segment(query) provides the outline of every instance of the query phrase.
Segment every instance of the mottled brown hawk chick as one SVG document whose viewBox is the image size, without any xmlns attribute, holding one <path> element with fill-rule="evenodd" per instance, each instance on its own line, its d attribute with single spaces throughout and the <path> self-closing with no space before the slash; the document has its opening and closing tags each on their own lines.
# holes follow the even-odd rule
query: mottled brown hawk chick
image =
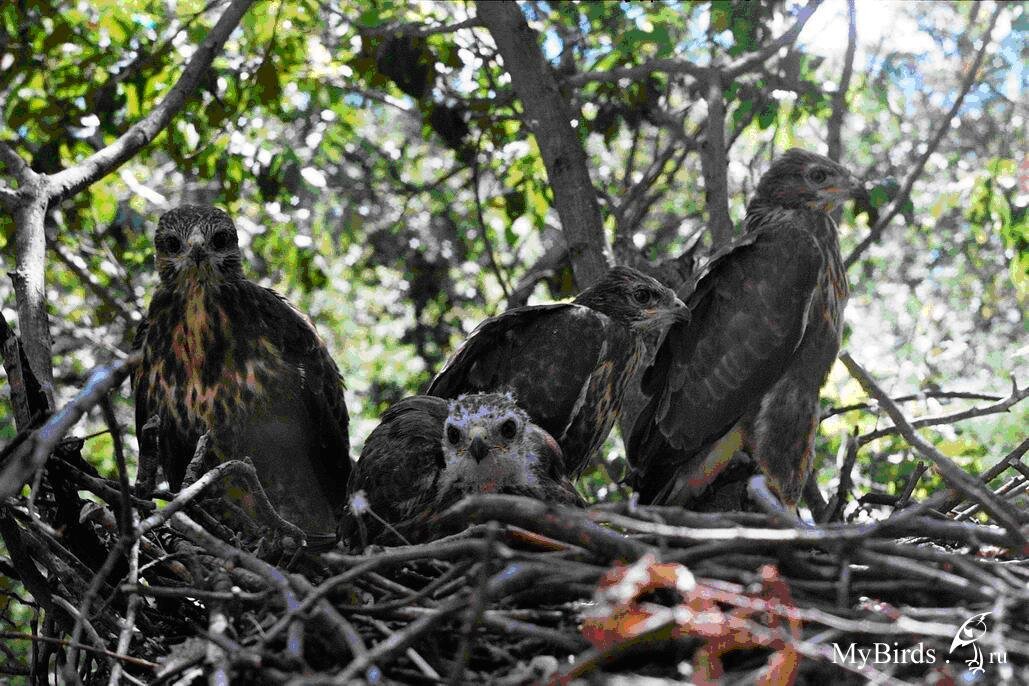
<svg viewBox="0 0 1029 686">
<path fill-rule="evenodd" d="M 598 283 L 580 293 L 573 302 L 515 308 L 482 322 L 449 360 L 427 389 L 426 394 L 452 399 L 464 393 L 511 390 L 534 423 L 557 439 L 563 452 L 568 476 L 578 477 L 601 447 L 618 417 L 625 388 L 640 369 L 645 357 L 645 337 L 689 316 L 684 305 L 672 291 L 654 279 L 634 269 L 620 266 L 611 269 Z"/>
<path fill-rule="evenodd" d="M 188 205 L 171 210 L 160 218 L 154 241 L 160 282 L 134 344 L 144 355 L 133 376 L 137 435 L 143 437 L 145 424 L 157 425 L 157 459 L 172 490 L 179 490 L 200 436 L 210 431 L 212 453 L 219 460 L 250 457 L 267 494 L 281 516 L 305 530 L 309 544 L 322 545 L 334 541 L 350 469 L 347 414 L 340 373 L 311 322 L 281 296 L 244 278 L 235 226 L 226 212 L 210 207 Z"/>
<path fill-rule="evenodd" d="M 441 512 L 468 494 L 495 493 L 526 496 L 557 504 L 583 506 L 583 502 L 566 476 L 561 450 L 554 438 L 535 424 L 510 394 L 483 393 L 466 395 L 450 400 L 427 396 L 414 396 L 397 402 L 382 417 L 380 425 L 369 435 L 350 480 L 352 509 L 374 536 L 384 523 L 397 525 Z M 349 539 L 357 522 L 347 521 Z"/>
<path fill-rule="evenodd" d="M 627 458 L 635 470 L 631 480 L 645 503 L 688 505 L 714 480 L 738 449 L 746 450 L 758 464 L 772 490 L 789 507 L 795 507 L 812 466 L 813 440 L 819 417 L 819 391 L 838 353 L 849 286 L 840 255 L 836 226 L 829 214 L 857 188 L 849 170 L 822 156 L 795 148 L 780 156 L 761 179 L 744 221 L 745 235 L 714 256 L 694 281 L 681 290 L 691 311 L 691 322 L 673 325 L 643 379 L 643 391 L 652 398 L 634 423 L 627 445 Z"/>
</svg>

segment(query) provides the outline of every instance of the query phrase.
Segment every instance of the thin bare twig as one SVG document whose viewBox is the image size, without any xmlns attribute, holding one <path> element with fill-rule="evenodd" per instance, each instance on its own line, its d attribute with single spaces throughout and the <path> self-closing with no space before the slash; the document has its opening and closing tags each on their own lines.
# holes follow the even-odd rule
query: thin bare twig
<svg viewBox="0 0 1029 686">
<path fill-rule="evenodd" d="M 48 643 L 65 647 L 74 647 L 79 650 L 96 653 L 123 662 L 146 668 L 155 670 L 159 667 L 157 663 L 131 656 L 114 652 L 88 644 L 74 644 L 70 640 L 16 632 L 0 631 L 0 638 L 7 640 L 23 640 Z"/>
<path fill-rule="evenodd" d="M 910 421 L 911 426 L 917 429 L 926 427 L 950 424 L 969 419 L 1005 412 L 1016 405 L 1029 396 L 1029 386 L 1019 389 L 1013 380 L 1011 393 L 1006 397 L 988 406 L 970 409 L 947 415 L 924 417 Z M 899 433 L 898 427 L 892 426 L 873 431 L 858 438 L 859 445 L 863 445 L 880 438 Z"/>
<path fill-rule="evenodd" d="M 981 45 L 971 65 L 966 73 L 954 102 L 949 110 L 936 123 L 935 128 L 922 153 L 907 173 L 896 196 L 884 210 L 867 236 L 858 243 L 844 261 L 845 268 L 849 268 L 858 261 L 867 249 L 879 239 L 888 225 L 900 212 L 909 199 L 914 185 L 920 177 L 928 161 L 951 128 L 951 122 L 960 110 L 965 98 L 973 86 L 991 41 L 993 31 L 1004 8 L 1004 3 L 997 3 L 981 41 Z"/>
<path fill-rule="evenodd" d="M 1021 531 L 1019 518 L 1010 505 L 999 498 L 918 435 L 897 406 L 869 375 L 847 352 L 840 353 L 840 359 L 869 395 L 876 399 L 889 415 L 906 441 L 917 451 L 933 463 L 949 486 L 961 493 L 967 498 L 981 504 L 988 514 L 1006 529 L 1013 542 L 1022 547 L 1029 545 L 1025 533 Z"/>
</svg>

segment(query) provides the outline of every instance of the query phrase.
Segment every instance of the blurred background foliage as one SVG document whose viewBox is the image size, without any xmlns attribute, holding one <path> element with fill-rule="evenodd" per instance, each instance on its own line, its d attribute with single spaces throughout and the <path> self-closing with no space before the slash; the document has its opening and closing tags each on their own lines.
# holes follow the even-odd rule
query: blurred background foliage
<svg viewBox="0 0 1029 686">
<path fill-rule="evenodd" d="M 539 151 L 486 29 L 465 27 L 475 7 L 461 2 L 262 0 L 251 9 L 180 115 L 136 158 L 89 190 L 50 208 L 48 292 L 61 400 L 73 393 L 94 365 L 125 354 L 156 280 L 150 259 L 152 230 L 161 211 L 185 202 L 217 204 L 235 216 L 252 279 L 279 289 L 312 316 L 333 352 L 347 381 L 354 456 L 387 405 L 422 388 L 453 348 L 480 320 L 513 304 L 570 297 L 575 287 Z M 894 395 L 937 389 L 1007 394 L 1012 376 L 1026 382 L 1027 174 L 1025 151 L 1025 4 L 1013 3 L 1002 8 L 980 73 L 900 214 L 849 270 L 852 289 L 845 345 Z M 624 79 L 609 72 L 669 58 L 705 65 L 713 54 L 740 56 L 758 52 L 791 24 L 799 6 L 791 2 L 521 3 L 571 107 L 602 207 L 609 246 L 617 260 L 645 266 L 675 285 L 709 246 L 700 149 L 707 106 L 688 74 L 661 69 Z M 220 10 L 220 2 L 14 0 L 0 4 L 0 135 L 39 171 L 57 171 L 108 143 L 164 96 Z M 841 160 L 863 178 L 882 179 L 869 196 L 872 207 L 886 203 L 954 101 L 983 34 L 993 5 L 958 2 L 919 3 L 857 2 L 853 75 L 844 99 Z M 725 86 L 729 197 L 736 222 L 768 161 L 792 145 L 824 153 L 848 39 L 847 2 L 826 0 L 792 45 Z M 1022 441 L 1027 413 L 1021 404 L 1012 411 L 926 431 L 940 448 L 970 470 L 986 467 Z M 863 447 L 854 473 L 858 491 L 901 491 L 914 462 L 905 443 L 887 436 Z M 819 440 L 821 486 L 833 488 L 841 435 L 874 430 L 881 418 L 866 409 L 824 420 Z M 583 478 L 584 493 L 620 498 L 621 443 L 612 436 L 608 464 Z M 844 256 L 869 233 L 869 208 L 846 207 L 840 225 Z M 866 400 L 840 365 L 823 391 L 826 408 Z M 115 473 L 109 435 L 87 440 L 85 455 L 105 474 Z M 927 399 L 904 404 L 912 418 L 965 408 L 970 402 Z M 7 270 L 13 267 L 13 222 L 0 214 L 0 250 Z M 17 328 L 12 285 L 0 281 L 2 313 Z M 133 429 L 127 386 L 118 397 L 122 427 Z M 15 435 L 9 407 L 0 404 L 0 438 Z M 90 416 L 78 433 L 101 430 L 99 416 Z M 929 474 L 916 494 L 939 483 Z"/>
</svg>

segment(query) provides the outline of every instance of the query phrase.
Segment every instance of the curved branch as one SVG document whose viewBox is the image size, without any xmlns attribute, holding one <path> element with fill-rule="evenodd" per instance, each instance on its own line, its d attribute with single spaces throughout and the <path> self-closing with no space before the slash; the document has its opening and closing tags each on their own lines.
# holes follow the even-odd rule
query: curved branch
<svg viewBox="0 0 1029 686">
<path fill-rule="evenodd" d="M 732 79 L 759 66 L 774 55 L 781 49 L 791 44 L 796 40 L 806 24 L 823 0 L 810 0 L 807 4 L 799 10 L 796 20 L 790 28 L 759 51 L 740 58 L 728 64 L 722 71 L 723 79 Z"/>
<path fill-rule="evenodd" d="M 204 73 L 221 50 L 226 41 L 255 0 L 233 0 L 193 55 L 178 80 L 165 97 L 147 116 L 133 125 L 114 142 L 75 165 L 51 176 L 53 197 L 64 197 L 79 192 L 125 163 L 153 140 L 182 108 L 190 95 L 195 91 Z"/>
<path fill-rule="evenodd" d="M 939 145 L 951 126 L 951 122 L 960 109 L 975 80 L 991 41 L 992 33 L 1004 5 L 999 2 L 991 17 L 980 47 L 972 64 L 965 75 L 958 96 L 950 109 L 939 121 L 922 154 L 906 175 L 897 195 L 881 214 L 878 220 L 867 235 L 844 260 L 845 269 L 851 267 L 871 245 L 878 241 L 890 221 L 899 214 L 902 208 L 908 201 L 914 185 L 924 170 L 926 164 Z"/>
<path fill-rule="evenodd" d="M 982 505 L 985 511 L 999 524 L 1007 530 L 1009 538 L 1021 548 L 1029 547 L 1029 541 L 1022 530 L 1018 516 L 1011 505 L 1000 498 L 919 436 L 895 403 L 876 383 L 872 378 L 848 353 L 844 352 L 839 357 L 851 374 L 871 397 L 875 398 L 891 418 L 905 440 L 919 453 L 930 460 L 950 487 L 974 502 Z"/>
<path fill-rule="evenodd" d="M 1014 384 L 1010 395 L 988 406 L 976 408 L 976 407 L 947 415 L 923 417 L 909 422 L 913 428 L 919 428 L 949 424 L 978 417 L 1005 412 L 1029 396 L 1029 387 L 1020 389 Z M 901 432 L 898 426 L 893 426 L 879 429 L 859 437 L 858 441 L 861 446 L 879 438 Z"/>
<path fill-rule="evenodd" d="M 653 73 L 682 74 L 689 75 L 702 84 L 707 82 L 710 67 L 696 64 L 687 60 L 672 58 L 653 59 L 640 65 L 593 72 L 586 72 L 570 75 L 563 79 L 564 84 L 572 86 L 580 85 L 590 82 L 616 82 L 623 79 L 635 81 Z M 812 0 L 799 11 L 795 22 L 790 28 L 759 51 L 740 58 L 722 67 L 721 72 L 723 79 L 730 80 L 758 67 L 774 55 L 782 48 L 794 42 L 822 0 Z"/>
<path fill-rule="evenodd" d="M 55 414 L 27 440 L 20 445 L 0 472 L 0 502 L 17 493 L 27 481 L 45 462 L 57 444 L 89 409 L 98 404 L 108 392 L 120 384 L 141 356 L 137 353 L 127 358 L 99 368 L 92 373 L 83 389 L 71 401 Z"/>
<path fill-rule="evenodd" d="M 572 113 L 538 44 L 536 32 L 530 29 L 517 4 L 513 2 L 480 2 L 476 6 L 477 15 L 487 27 L 504 61 L 504 67 L 511 76 L 513 87 L 525 110 L 525 121 L 536 138 L 554 194 L 554 204 L 559 216 L 571 259 L 578 289 L 586 288 L 600 279 L 608 270 L 608 263 L 602 216 L 589 172 L 588 160 L 571 121 Z"/>
<path fill-rule="evenodd" d="M 35 179 L 37 175 L 29 166 L 28 164 L 7 142 L 0 140 L 0 160 L 6 168 L 11 176 L 15 178 L 21 183 L 29 182 Z"/>
</svg>

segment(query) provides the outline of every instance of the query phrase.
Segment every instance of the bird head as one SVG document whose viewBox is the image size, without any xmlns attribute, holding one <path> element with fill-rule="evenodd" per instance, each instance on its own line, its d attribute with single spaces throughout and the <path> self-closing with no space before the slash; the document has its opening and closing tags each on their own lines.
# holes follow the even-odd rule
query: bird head
<svg viewBox="0 0 1029 686">
<path fill-rule="evenodd" d="M 862 186 L 852 173 L 844 167 L 823 156 L 794 147 L 777 158 L 759 182 L 755 198 L 759 202 L 790 208 L 808 208 L 830 213 L 855 194 Z"/>
<path fill-rule="evenodd" d="M 444 423 L 442 443 L 445 465 L 441 478 L 443 492 L 452 489 L 477 493 L 499 492 L 507 487 L 527 485 L 532 479 L 532 456 L 526 446 L 527 430 L 531 425 L 529 416 L 516 404 L 512 395 L 507 393 L 479 393 L 463 395 L 449 402 L 448 415 Z"/>
<path fill-rule="evenodd" d="M 651 277 L 633 268 L 622 266 L 615 266 L 599 282 L 579 294 L 574 302 L 606 314 L 613 319 L 641 333 L 665 328 L 676 322 L 689 320 L 689 310 L 673 291 Z"/>
<path fill-rule="evenodd" d="M 193 205 L 184 205 L 167 212 L 160 218 L 155 236 L 156 264 L 162 282 L 171 285 L 199 282 L 210 283 L 238 277 L 241 273 L 241 260 L 236 229 L 232 220 L 225 212 L 212 207 Z"/>
</svg>

